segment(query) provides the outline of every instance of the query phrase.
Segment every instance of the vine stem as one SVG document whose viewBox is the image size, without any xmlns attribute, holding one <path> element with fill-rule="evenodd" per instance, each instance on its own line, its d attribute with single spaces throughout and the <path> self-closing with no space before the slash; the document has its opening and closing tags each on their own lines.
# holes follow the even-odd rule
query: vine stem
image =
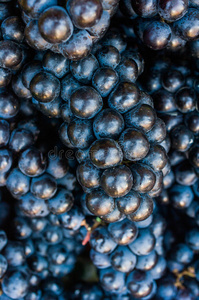
<svg viewBox="0 0 199 300">
<path fill-rule="evenodd" d="M 81 225 L 85 227 L 87 229 L 87 233 L 83 241 L 82 240 L 82 245 L 85 246 L 90 240 L 91 235 L 94 230 L 98 227 L 99 227 L 102 222 L 103 221 L 99 218 L 96 218 L 94 223 L 92 227 L 91 227 L 87 224 L 86 220 L 83 220 L 83 221 Z"/>
<path fill-rule="evenodd" d="M 179 273 L 177 272 L 179 271 L 175 270 L 173 272 L 176 277 L 175 287 L 176 286 L 178 288 L 183 289 L 185 288 L 182 282 L 182 278 L 185 276 L 193 278 L 195 278 L 196 274 L 195 276 L 195 271 L 193 267 L 188 267 L 188 268 Z"/>
</svg>

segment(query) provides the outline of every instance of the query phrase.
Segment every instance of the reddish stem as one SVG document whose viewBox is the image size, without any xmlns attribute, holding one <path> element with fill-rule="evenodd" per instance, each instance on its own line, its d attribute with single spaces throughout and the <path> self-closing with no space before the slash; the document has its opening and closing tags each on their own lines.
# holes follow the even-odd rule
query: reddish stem
<svg viewBox="0 0 199 300">
<path fill-rule="evenodd" d="M 82 242 L 83 247 L 84 246 L 90 241 L 91 233 L 92 232 L 88 231 L 83 241 Z"/>
</svg>

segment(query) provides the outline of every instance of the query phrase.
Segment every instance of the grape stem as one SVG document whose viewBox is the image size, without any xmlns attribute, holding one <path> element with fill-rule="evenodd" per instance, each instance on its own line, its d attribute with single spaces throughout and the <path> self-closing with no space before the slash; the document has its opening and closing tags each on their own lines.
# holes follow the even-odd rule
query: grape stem
<svg viewBox="0 0 199 300">
<path fill-rule="evenodd" d="M 96 218 L 94 223 L 92 227 L 91 227 L 87 224 L 86 220 L 83 220 L 81 224 L 83 226 L 87 229 L 87 233 L 83 241 L 82 240 L 82 245 L 85 246 L 90 240 L 91 235 L 94 230 L 101 225 L 102 221 L 100 218 Z"/>
<path fill-rule="evenodd" d="M 178 273 L 178 270 L 174 270 L 173 273 L 175 274 L 176 278 L 175 286 L 178 288 L 183 289 L 185 288 L 182 282 L 183 280 L 181 279 L 185 276 L 193 278 L 195 278 L 195 271 L 193 267 L 188 267 L 187 269 L 183 270 L 183 271 Z"/>
</svg>

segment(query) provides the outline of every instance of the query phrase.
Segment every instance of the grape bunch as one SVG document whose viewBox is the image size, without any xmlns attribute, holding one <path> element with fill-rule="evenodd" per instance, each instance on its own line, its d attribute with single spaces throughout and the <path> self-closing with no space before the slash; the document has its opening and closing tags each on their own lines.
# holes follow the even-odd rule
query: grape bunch
<svg viewBox="0 0 199 300">
<path fill-rule="evenodd" d="M 99 270 L 99 276 L 101 284 L 106 293 L 112 295 L 117 295 L 119 299 L 126 294 L 126 298 L 129 294 L 136 299 L 151 299 L 155 294 L 157 289 L 156 280 L 160 279 L 165 274 L 167 265 L 165 258 L 164 260 L 163 236 L 165 229 L 165 221 L 160 215 L 156 214 L 154 218 L 150 216 L 147 220 L 135 223 L 132 222 L 126 219 L 120 222 L 109 224 L 107 228 L 102 227 L 97 229 L 92 233 L 92 237 L 90 241 L 92 249 L 90 253 L 91 259 Z"/>
<path fill-rule="evenodd" d="M 57 0 L 34 1 L 22 0 L 18 1 L 21 10 L 22 10 L 21 16 L 25 24 L 24 33 L 27 44 L 32 48 L 36 50 L 43 51 L 50 49 L 55 53 L 59 53 L 72 60 L 77 61 L 87 56 L 90 52 L 94 44 L 103 37 L 109 26 L 111 17 L 116 11 L 118 6 L 119 0 L 101 0 L 74 0 L 66 1 L 60 4 Z"/>
<path fill-rule="evenodd" d="M 198 299 L 199 294 L 198 283 L 198 253 L 199 249 L 198 247 L 199 233 L 197 225 L 190 221 L 190 216 L 187 217 L 183 214 L 179 213 L 180 211 L 169 207 L 164 213 L 165 217 L 170 215 L 171 217 L 167 223 L 167 227 L 164 236 L 164 245 L 165 255 L 167 259 L 167 271 L 164 277 L 160 279 L 158 283 L 157 294 L 157 299 L 165 300 L 166 299 L 181 299 L 179 300 L 188 299 Z M 174 226 L 176 221 L 180 222 L 181 226 L 176 230 Z"/>
<path fill-rule="evenodd" d="M 75 210 L 69 216 L 63 227 L 55 221 L 54 215 L 46 217 L 32 218 L 31 219 L 20 215 L 15 218 L 11 225 L 11 232 L 12 240 L 8 240 L 4 231 L 0 231 L 1 247 L 2 250 L 0 267 L 2 282 L 2 290 L 5 296 L 15 299 L 40 299 L 43 294 L 44 298 L 41 299 L 48 299 L 48 297 L 55 297 L 61 295 L 64 291 L 62 284 L 59 279 L 71 272 L 74 268 L 77 257 L 81 252 L 83 248 L 81 244 L 85 234 L 85 228 L 81 226 L 81 221 L 74 224 L 74 218 L 78 219 Z M 81 219 L 80 214 L 79 219 Z"/>
<path fill-rule="evenodd" d="M 71 62 L 60 54 L 55 54 L 49 50 L 42 56 L 42 61 L 36 60 L 26 64 L 20 73 L 21 83 L 21 89 L 28 89 L 32 97 L 32 103 L 43 113 L 52 118 L 62 118 L 64 122 L 60 127 L 59 132 L 60 139 L 65 146 L 74 150 L 76 157 L 80 164 L 77 169 L 77 177 L 86 193 L 87 206 L 91 213 L 102 218 L 107 221 L 112 222 L 116 221 L 127 215 L 134 221 L 139 221 L 146 218 L 152 213 L 153 207 L 151 196 L 155 197 L 161 192 L 163 176 L 167 174 L 169 166 L 165 149 L 166 128 L 163 122 L 158 118 L 153 108 L 152 99 L 135 84 L 138 77 L 143 71 L 144 65 L 142 57 L 136 50 L 129 47 L 123 36 L 112 30 L 102 40 L 103 47 L 99 45 L 92 54 L 78 62 Z M 13 85 L 13 90 L 19 96 L 17 85 Z"/>
<path fill-rule="evenodd" d="M 198 1 L 186 0 L 138 0 L 134 1 L 130 0 L 120 0 L 120 9 L 125 18 L 129 18 L 129 23 L 127 27 L 133 28 L 134 32 L 129 32 L 131 36 L 136 35 L 145 45 L 153 50 L 161 50 L 166 48 L 175 52 L 180 50 L 186 46 L 187 42 L 191 42 L 199 39 L 199 5 Z"/>
<path fill-rule="evenodd" d="M 65 121 L 61 126 L 59 132 L 61 140 L 67 147 L 77 149 L 76 156 L 79 163 L 77 170 L 77 177 L 86 194 L 86 205 L 90 212 L 108 222 L 115 222 L 127 215 L 132 221 L 141 221 L 148 217 L 153 211 L 153 203 L 151 197 L 157 196 L 161 192 L 163 175 L 168 174 L 168 164 L 166 151 L 164 147 L 164 141 L 166 137 L 166 129 L 164 123 L 156 115 L 151 98 L 135 84 L 137 77 L 142 71 L 143 67 L 140 55 L 133 50 L 126 48 L 125 41 L 121 40 L 119 35 L 109 33 L 105 38 L 104 42 L 106 46 L 99 47 L 92 59 L 92 66 L 95 65 L 95 69 L 90 67 L 90 73 L 86 79 L 80 76 L 79 71 L 84 70 L 84 65 L 91 65 L 91 56 L 77 63 L 72 63 L 71 72 L 74 77 L 68 76 L 61 89 L 61 96 L 66 102 L 68 106 L 67 111 L 70 111 L 70 116 L 65 117 Z"/>
<path fill-rule="evenodd" d="M 197 0 L 1 0 L 0 5 L 0 300 L 9 300 L 199 300 L 199 95 L 199 4 Z"/>
<path fill-rule="evenodd" d="M 176 65 L 170 68 L 166 61 L 162 60 L 162 71 L 156 77 L 156 70 L 157 66 L 153 66 L 151 71 L 154 75 L 153 79 L 149 80 L 147 83 L 147 87 L 153 99 L 155 108 L 159 116 L 164 122 L 166 126 L 170 141 L 170 146 L 171 148 L 168 154 L 172 168 L 172 169 L 164 178 L 164 189 L 160 197 L 160 201 L 166 202 L 169 201 L 177 208 L 182 209 L 188 208 L 194 199 L 194 194 L 195 190 L 197 198 L 197 188 L 199 176 L 198 170 L 199 166 L 199 143 L 198 139 L 199 131 L 198 92 L 197 87 L 197 78 L 194 73 L 188 66 Z"/>
<path fill-rule="evenodd" d="M 10 92 L 1 92 L 0 129 L 0 183 L 1 187 L 6 186 L 8 190 L 17 201 L 21 209 L 26 215 L 31 217 L 40 216 L 46 216 L 51 212 L 55 214 L 62 214 L 70 210 L 74 203 L 74 197 L 72 192 L 75 187 L 76 178 L 70 171 L 68 162 L 63 153 L 54 157 L 49 154 L 51 150 L 51 144 L 47 139 L 44 147 L 42 144 L 43 134 L 46 134 L 46 130 L 42 131 L 39 127 L 39 117 L 32 107 L 31 117 L 24 116 L 23 108 L 27 110 L 27 107 L 20 107 L 20 102 L 18 98 Z M 53 146 L 56 141 L 56 138 L 52 140 Z M 20 120 L 21 114 L 24 119 L 23 121 Z M 51 130 L 54 130 L 51 125 Z"/>
</svg>

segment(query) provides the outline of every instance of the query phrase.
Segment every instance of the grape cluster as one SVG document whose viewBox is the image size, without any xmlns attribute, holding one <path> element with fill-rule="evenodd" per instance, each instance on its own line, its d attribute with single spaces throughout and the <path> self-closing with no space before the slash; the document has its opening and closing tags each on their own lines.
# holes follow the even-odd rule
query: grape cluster
<svg viewBox="0 0 199 300">
<path fill-rule="evenodd" d="M 59 132 L 60 138 L 65 146 L 76 150 L 76 157 L 80 164 L 77 170 L 77 178 L 87 194 L 86 198 L 87 206 L 91 213 L 110 222 L 117 221 L 127 214 L 135 222 L 146 218 L 152 213 L 153 207 L 151 196 L 156 196 L 161 192 L 163 175 L 168 173 L 168 165 L 164 142 L 166 135 L 166 129 L 164 123 L 157 117 L 153 107 L 152 99 L 135 85 L 137 78 L 143 71 L 143 59 L 135 49 L 128 48 L 125 39 L 114 31 L 108 33 L 102 41 L 102 46 L 98 45 L 94 53 L 78 62 L 71 62 L 60 54 L 55 54 L 48 50 L 44 55 L 41 62 L 36 60 L 25 65 L 20 74 L 22 86 L 30 90 L 33 104 L 42 112 L 48 116 L 58 118 L 62 117 L 65 122 L 61 126 Z"/>
<path fill-rule="evenodd" d="M 0 4 L 0 300 L 9 300 L 199 300 L 199 86 L 199 5 L 197 0 L 1 0 Z"/>
<path fill-rule="evenodd" d="M 165 276 L 160 280 L 158 284 L 157 295 L 157 299 L 165 300 L 166 299 L 181 299 L 179 300 L 188 299 L 198 299 L 199 294 L 198 273 L 198 255 L 199 247 L 198 249 L 199 232 L 198 227 L 192 222 L 190 222 L 190 217 L 191 216 L 187 217 L 183 214 L 178 214 L 180 212 L 169 208 L 166 212 L 166 216 L 171 215 L 173 216 L 167 224 L 167 228 L 164 237 L 164 245 L 165 253 L 167 260 L 167 271 Z M 177 220 L 182 225 L 176 230 L 174 230 L 174 225 Z"/>
<path fill-rule="evenodd" d="M 156 77 L 156 70 L 157 66 L 153 66 L 151 71 L 155 76 L 147 82 L 147 87 L 153 99 L 155 108 L 159 116 L 164 122 L 166 126 L 170 141 L 171 148 L 168 155 L 171 163 L 172 169 L 164 178 L 164 189 L 159 197 L 161 202 L 166 202 L 170 201 L 174 206 L 180 209 L 184 209 L 189 207 L 194 199 L 195 191 L 197 196 L 197 191 L 199 172 L 198 174 L 199 162 L 199 146 L 198 142 L 199 128 L 198 96 L 197 85 L 197 79 L 196 77 L 187 66 L 177 65 L 170 69 L 166 62 L 164 66 L 162 63 L 162 70 Z"/>
<path fill-rule="evenodd" d="M 151 98 L 135 85 L 136 80 L 143 70 L 142 60 L 139 54 L 133 50 L 126 48 L 125 40 L 121 40 L 119 35 L 109 33 L 105 38 L 104 42 L 106 46 L 98 47 L 94 57 L 90 56 L 80 62 L 71 64 L 71 72 L 74 77 L 70 76 L 62 87 L 61 96 L 67 103 L 70 116 L 65 117 L 65 122 L 61 126 L 59 132 L 61 140 L 67 147 L 77 149 L 76 156 L 80 164 L 77 169 L 77 177 L 86 193 L 86 204 L 91 213 L 108 222 L 115 222 L 127 215 L 133 221 L 142 221 L 152 213 L 153 207 L 151 196 L 157 196 L 161 190 L 163 174 L 167 175 L 164 171 L 168 163 L 163 143 L 166 136 L 166 129 L 164 123 L 156 116 Z M 90 65 L 89 76 L 81 78 L 77 71 L 84 70 L 84 65 Z M 108 59 L 111 55 L 112 60 Z"/>
<path fill-rule="evenodd" d="M 163 256 L 163 236 L 165 228 L 165 220 L 157 214 L 155 218 L 149 217 L 147 220 L 135 223 L 128 220 L 124 220 L 113 224 L 109 224 L 107 228 L 102 227 L 97 229 L 92 233 L 92 237 L 90 241 L 91 245 L 91 250 L 90 255 L 93 262 L 99 270 L 99 276 L 102 287 L 108 294 L 112 295 L 116 294 L 119 297 L 130 295 L 136 299 L 151 299 L 156 292 L 156 280 L 162 277 L 165 272 L 167 264 Z"/>
<path fill-rule="evenodd" d="M 161 50 L 165 48 L 174 51 L 178 51 L 182 48 L 184 48 L 187 42 L 191 42 L 199 39 L 199 5 L 198 1 L 180 0 L 140 0 L 136 1 L 128 0 L 120 0 L 120 9 L 123 15 L 129 18 L 129 22 L 128 27 L 133 28 L 134 32 L 130 32 L 131 37 L 135 34 L 145 45 L 153 50 Z"/>
<path fill-rule="evenodd" d="M 0 231 L 1 248 L 2 250 L 0 267 L 2 282 L 2 290 L 4 294 L 12 299 L 37 299 L 43 295 L 46 300 L 49 297 L 57 296 L 63 294 L 63 287 L 59 279 L 66 275 L 73 270 L 77 257 L 81 252 L 83 247 L 81 244 L 85 234 L 85 230 L 81 225 L 82 216 L 77 217 L 78 211 L 74 209 L 71 213 L 65 216 L 65 222 L 63 226 L 57 221 L 53 214 L 47 217 L 33 218 L 32 219 L 21 216 L 16 217 L 11 225 L 13 239 L 8 241 L 4 231 Z M 76 218 L 76 224 L 73 223 Z M 79 217 L 80 222 L 77 221 Z"/>
<path fill-rule="evenodd" d="M 86 229 L 81 227 L 85 217 L 77 206 L 73 207 L 74 201 L 73 191 L 76 185 L 76 178 L 69 170 L 69 165 L 66 157 L 50 157 L 49 150 L 51 146 L 48 139 L 42 146 L 42 136 L 48 132 L 45 125 L 42 132 L 39 122 L 47 122 L 43 117 L 38 115 L 33 106 L 29 103 L 23 104 L 21 99 L 7 90 L 1 92 L 0 147 L 0 169 L 1 179 L 0 183 L 4 196 L 12 201 L 16 198 L 16 216 L 12 222 L 11 229 L 7 230 L 11 236 L 11 240 L 7 241 L 6 234 L 2 229 L 0 233 L 1 255 L 0 269 L 2 281 L 1 286 L 3 299 L 35 299 L 56 297 L 65 292 L 59 279 L 65 276 L 73 270 L 78 256 L 83 249 L 82 242 L 86 234 Z M 7 220 L 5 209 L 9 210 L 5 202 L 1 202 L 0 226 L 4 227 Z M 47 121 L 48 126 L 53 130 L 53 125 Z M 56 140 L 53 137 L 53 145 Z"/>
<path fill-rule="evenodd" d="M 21 11 L 22 9 L 22 18 L 25 24 L 24 32 L 25 40 L 31 48 L 41 51 L 49 49 L 56 53 L 60 53 L 71 60 L 77 61 L 87 56 L 90 52 L 94 44 L 103 37 L 109 26 L 111 17 L 117 9 L 119 1 L 115 0 L 108 1 L 106 0 L 70 0 L 60 5 L 58 0 L 33 1 L 23 0 L 18 1 Z"/>
<path fill-rule="evenodd" d="M 30 217 L 41 216 L 46 216 L 51 212 L 55 214 L 63 214 L 72 208 L 74 201 L 74 195 L 70 192 L 74 189 L 75 178 L 69 171 L 69 166 L 67 161 L 64 156 L 54 158 L 44 154 L 36 145 L 37 140 L 39 136 L 39 131 L 35 119 L 23 121 L 15 124 L 9 123 L 11 112 L 15 109 L 16 105 L 13 104 L 12 99 L 15 99 L 6 94 L 6 98 L 2 98 L 4 106 L 2 107 L 0 125 L 1 143 L 0 157 L 1 186 L 6 186 L 12 196 L 18 200 L 19 206 L 23 213 Z"/>
</svg>

